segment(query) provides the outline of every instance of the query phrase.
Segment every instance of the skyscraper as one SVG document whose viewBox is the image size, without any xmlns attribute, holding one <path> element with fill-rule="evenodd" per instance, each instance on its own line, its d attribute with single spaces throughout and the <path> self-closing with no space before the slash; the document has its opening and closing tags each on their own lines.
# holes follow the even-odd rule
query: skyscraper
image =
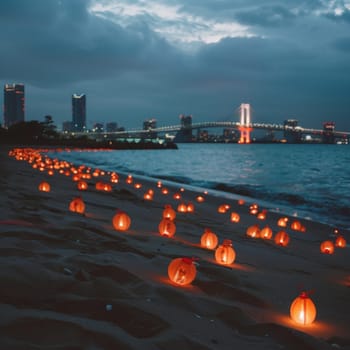
<svg viewBox="0 0 350 350">
<path fill-rule="evenodd" d="M 84 94 L 73 94 L 72 97 L 72 125 L 73 131 L 84 131 L 86 127 L 86 95 Z"/>
<path fill-rule="evenodd" d="M 5 84 L 4 89 L 4 127 L 8 128 L 12 125 L 24 121 L 25 104 L 24 91 L 24 84 Z"/>
</svg>

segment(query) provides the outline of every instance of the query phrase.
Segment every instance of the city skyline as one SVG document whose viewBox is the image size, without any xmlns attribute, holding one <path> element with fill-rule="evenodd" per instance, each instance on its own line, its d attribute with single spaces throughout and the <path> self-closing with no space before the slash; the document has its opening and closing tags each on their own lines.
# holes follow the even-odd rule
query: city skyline
<svg viewBox="0 0 350 350">
<path fill-rule="evenodd" d="M 337 130 L 350 130 L 348 94 L 350 87 L 350 41 L 346 34 L 350 25 L 350 1 L 292 1 L 280 3 L 270 0 L 262 3 L 252 0 L 232 2 L 228 0 L 207 2 L 158 0 L 144 1 L 73 1 L 39 0 L 32 2 L 16 0 L 0 2 L 0 33 L 4 49 L 1 59 L 1 83 L 22 82 L 26 87 L 26 120 L 39 120 L 50 114 L 57 125 L 72 119 L 70 99 L 73 93 L 80 92 L 88 96 L 87 116 L 88 128 L 95 123 L 115 122 L 126 128 L 140 127 L 144 120 L 155 118 L 158 125 L 179 124 L 179 114 L 192 115 L 194 122 L 228 120 L 239 120 L 239 107 L 242 102 L 252 105 L 252 118 L 254 122 L 280 123 L 286 119 L 297 119 L 304 127 L 321 127 L 324 121 L 335 121 Z"/>
</svg>

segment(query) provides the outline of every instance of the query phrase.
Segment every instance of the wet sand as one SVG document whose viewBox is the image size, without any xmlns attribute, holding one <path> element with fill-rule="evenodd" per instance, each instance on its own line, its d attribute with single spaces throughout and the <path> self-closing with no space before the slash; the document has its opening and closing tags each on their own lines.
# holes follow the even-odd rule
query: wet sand
<svg viewBox="0 0 350 350">
<path fill-rule="evenodd" d="M 156 182 L 134 178 L 131 184 L 126 183 L 126 177 L 120 174 L 118 183 L 112 183 L 108 172 L 86 179 L 89 188 L 85 191 L 79 191 L 71 169 L 78 169 L 80 164 L 68 165 L 63 175 L 56 168 L 53 175 L 48 175 L 49 165 L 40 171 L 40 164 L 35 170 L 29 158 L 19 161 L 7 154 L 10 149 L 3 147 L 0 152 L 0 183 L 1 203 L 0 226 L 0 267 L 1 289 L 0 349 L 228 349 L 350 349 L 350 269 L 349 232 L 339 232 L 349 241 L 346 248 L 335 248 L 334 254 L 321 254 L 320 243 L 325 240 L 336 240 L 334 228 L 320 223 L 298 219 L 305 228 L 305 232 L 293 230 L 289 224 L 297 219 L 290 217 L 286 229 L 277 225 L 278 219 L 286 215 L 266 211 L 266 219 L 260 220 L 248 210 L 252 203 L 240 204 L 235 201 L 176 187 L 168 187 L 169 193 L 164 195 Z M 289 316 L 289 306 L 301 290 L 312 291 L 311 297 L 317 308 L 317 319 L 309 326 L 298 326 Z M 200 246 L 200 238 L 207 227 L 216 233 L 221 244 L 224 239 L 231 239 L 236 253 L 235 261 L 227 266 L 216 263 L 213 251 Z M 170 262 L 177 257 L 196 257 L 197 276 L 190 285 L 180 286 L 170 281 L 167 271 Z M 194 204 L 194 213 L 177 212 L 175 220 L 176 232 L 174 237 L 168 238 L 160 235 L 158 230 L 165 204 L 170 204 L 175 210 L 181 202 Z M 277 246 L 273 240 L 247 237 L 246 232 L 248 227 L 256 224 L 261 228 L 268 226 L 276 233 L 283 230 L 289 234 L 290 240 L 288 247 Z M 118 208 L 131 217 L 131 227 L 125 231 L 116 231 L 111 221 Z M 79 195 L 85 203 L 84 215 L 69 211 L 69 202 Z M 110 183 L 112 190 L 108 192 L 95 189 L 96 182 Z M 51 186 L 51 192 L 40 192 L 37 185 L 46 180 Z M 236 224 L 229 219 L 232 211 L 240 214 L 240 221 Z M 144 195 L 150 189 L 154 190 L 153 200 L 144 200 Z M 218 207 L 224 203 L 230 206 L 226 213 L 218 213 Z M 198 194 L 206 200 L 201 203 L 197 201 Z M 180 193 L 181 199 L 174 199 L 174 193 Z M 52 159 L 56 156 L 50 152 L 45 154 Z M 135 188 L 135 183 L 140 183 L 142 188 Z"/>
</svg>

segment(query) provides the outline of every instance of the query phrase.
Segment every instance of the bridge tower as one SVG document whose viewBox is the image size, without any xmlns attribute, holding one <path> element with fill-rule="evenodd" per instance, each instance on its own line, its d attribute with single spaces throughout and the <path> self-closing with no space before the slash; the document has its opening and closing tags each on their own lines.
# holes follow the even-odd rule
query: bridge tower
<svg viewBox="0 0 350 350">
<path fill-rule="evenodd" d="M 250 108 L 250 104 L 244 103 L 243 102 L 240 106 L 240 124 L 239 128 L 240 134 L 240 138 L 239 143 L 249 143 L 251 142 L 250 137 L 250 133 L 252 130 L 250 116 L 251 118 Z"/>
</svg>

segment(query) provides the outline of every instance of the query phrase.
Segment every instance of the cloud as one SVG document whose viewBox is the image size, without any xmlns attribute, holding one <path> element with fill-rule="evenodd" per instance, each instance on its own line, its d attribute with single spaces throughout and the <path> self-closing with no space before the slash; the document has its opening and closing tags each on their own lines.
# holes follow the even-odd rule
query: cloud
<svg viewBox="0 0 350 350">
<path fill-rule="evenodd" d="M 252 103 L 255 121 L 281 122 L 288 117 L 299 119 L 301 125 L 319 127 L 324 119 L 335 119 L 338 129 L 350 129 L 347 92 L 350 88 L 349 40 L 346 35 L 349 24 L 347 20 L 349 3 L 345 1 L 299 0 L 286 2 L 267 0 L 262 4 L 256 0 L 210 0 L 180 2 L 176 0 L 101 0 L 97 1 L 75 0 L 38 0 L 31 2 L 24 0 L 0 1 L 0 38 L 2 45 L 0 60 L 1 83 L 18 81 L 26 83 L 26 119 L 36 119 L 50 113 L 58 123 L 71 118 L 71 93 L 86 93 L 89 123 L 100 121 L 115 121 L 127 127 L 140 127 L 145 118 L 157 117 L 159 125 L 176 124 L 179 113 L 192 114 L 195 121 L 221 120 L 229 118 L 239 120 L 235 109 L 243 102 Z"/>
</svg>

